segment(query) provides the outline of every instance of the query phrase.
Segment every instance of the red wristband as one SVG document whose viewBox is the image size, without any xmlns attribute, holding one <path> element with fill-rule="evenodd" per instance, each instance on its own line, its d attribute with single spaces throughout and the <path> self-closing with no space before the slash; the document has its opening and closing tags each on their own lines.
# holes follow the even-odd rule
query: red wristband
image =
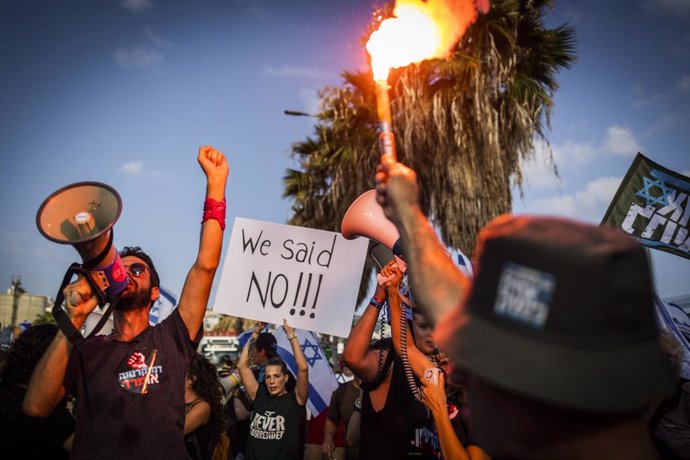
<svg viewBox="0 0 690 460">
<path fill-rule="evenodd" d="M 222 230 L 226 229 L 225 228 L 226 204 L 226 199 L 219 201 L 211 198 L 207 198 L 204 203 L 204 209 L 202 221 L 202 224 L 208 220 L 213 219 L 217 221 L 220 225 Z"/>
</svg>

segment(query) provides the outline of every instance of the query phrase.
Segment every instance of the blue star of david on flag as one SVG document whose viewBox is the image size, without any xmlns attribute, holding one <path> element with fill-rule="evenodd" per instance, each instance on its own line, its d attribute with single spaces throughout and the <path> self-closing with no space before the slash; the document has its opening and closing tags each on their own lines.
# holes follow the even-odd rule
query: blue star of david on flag
<svg viewBox="0 0 690 460">
<path fill-rule="evenodd" d="M 662 179 L 652 180 L 646 177 L 643 177 L 644 184 L 642 190 L 636 192 L 636 196 L 645 199 L 647 206 L 652 206 L 657 204 L 663 206 L 667 205 L 668 203 L 667 197 L 673 193 L 673 189 L 668 188 Z M 659 189 L 662 194 L 659 196 L 653 196 L 651 192 L 655 187 Z"/>
<path fill-rule="evenodd" d="M 313 367 L 316 361 L 323 359 L 319 352 L 319 348 L 320 348 L 318 344 L 312 344 L 307 337 L 304 341 L 301 348 L 310 367 Z"/>
</svg>

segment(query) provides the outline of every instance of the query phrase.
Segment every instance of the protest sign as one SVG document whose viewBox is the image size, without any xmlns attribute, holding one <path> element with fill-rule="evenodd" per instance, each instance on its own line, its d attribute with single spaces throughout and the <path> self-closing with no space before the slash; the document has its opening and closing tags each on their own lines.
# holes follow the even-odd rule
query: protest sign
<svg viewBox="0 0 690 460">
<path fill-rule="evenodd" d="M 215 312 L 277 324 L 286 319 L 291 326 L 342 337 L 348 337 L 351 326 L 368 243 L 366 237 L 348 241 L 339 233 L 278 224 L 236 217 L 213 308 Z"/>
</svg>

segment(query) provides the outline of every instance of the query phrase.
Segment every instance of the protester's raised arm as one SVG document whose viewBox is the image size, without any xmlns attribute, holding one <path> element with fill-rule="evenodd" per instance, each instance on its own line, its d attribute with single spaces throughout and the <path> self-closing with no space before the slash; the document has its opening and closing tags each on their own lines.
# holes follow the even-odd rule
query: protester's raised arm
<svg viewBox="0 0 690 460">
<path fill-rule="evenodd" d="M 431 412 L 437 427 L 438 435 L 441 448 L 443 454 L 443 458 L 463 460 L 491 460 L 490 456 L 482 449 L 476 445 L 472 445 L 467 447 L 462 444 L 458 438 L 451 424 L 446 404 L 445 383 L 445 379 L 443 374 L 439 373 L 438 378 L 438 382 L 433 382 L 427 379 L 423 380 L 424 386 L 422 396 L 422 401 Z"/>
<path fill-rule="evenodd" d="M 348 367 L 365 383 L 373 381 L 376 377 L 379 370 L 379 353 L 388 353 L 385 351 L 370 351 L 369 347 L 376 325 L 380 311 L 376 302 L 382 305 L 385 301 L 385 288 L 377 284 L 376 290 L 371 302 L 367 306 L 364 313 L 350 331 L 343 354 L 343 358 Z"/>
<path fill-rule="evenodd" d="M 66 393 L 63 383 L 69 360 L 71 345 L 62 331 L 58 332 L 33 372 L 23 402 L 23 412 L 30 417 L 45 417 L 49 415 Z"/>
<path fill-rule="evenodd" d="M 297 402 L 301 405 L 306 404 L 308 397 L 308 389 L 309 385 L 308 378 L 308 364 L 305 356 L 301 348 L 300 343 L 294 328 L 290 327 L 284 318 L 283 324 L 283 328 L 290 344 L 294 355 L 297 367 L 297 381 L 295 389 Z"/>
<path fill-rule="evenodd" d="M 409 363 L 415 376 L 421 380 L 424 375 L 426 369 L 437 366 L 423 354 L 416 346 L 408 327 L 401 322 L 404 317 L 402 301 L 399 296 L 399 284 L 402 278 L 402 274 L 395 265 L 389 265 L 385 267 L 382 274 L 393 277 L 386 284 L 390 308 L 391 320 L 391 332 L 393 344 L 397 353 L 402 356 L 402 338 L 403 326 L 406 337 L 405 344 Z"/>
<path fill-rule="evenodd" d="M 376 176 L 377 201 L 381 204 L 387 217 L 395 223 L 400 233 L 405 251 L 416 303 L 434 325 L 447 313 L 463 302 L 469 287 L 469 280 L 461 270 L 455 266 L 430 223 L 421 210 L 418 199 L 419 192 L 415 172 L 401 163 L 391 162 L 379 166 Z"/>
<path fill-rule="evenodd" d="M 388 293 L 388 301 L 390 305 L 391 315 L 391 336 L 393 340 L 393 346 L 397 354 L 402 356 L 402 330 L 403 326 L 401 321 L 404 317 L 403 309 L 404 307 L 398 293 L 398 283 L 401 278 L 396 278 L 387 283 Z M 405 344 L 408 361 L 416 377 L 421 380 L 425 371 L 431 367 L 436 367 L 436 365 L 420 351 L 415 344 L 408 326 L 405 324 L 405 333 L 406 337 Z"/>
<path fill-rule="evenodd" d="M 222 246 L 223 234 L 225 226 L 225 190 L 228 173 L 228 166 L 225 156 L 219 151 L 210 146 L 199 147 L 198 161 L 207 179 L 206 192 L 206 200 L 204 206 L 204 216 L 201 229 L 200 242 L 197 258 L 189 271 L 182 290 L 179 303 L 179 312 L 187 328 L 190 337 L 193 341 L 200 329 L 206 309 L 215 272 L 219 264 Z"/>
<path fill-rule="evenodd" d="M 23 403 L 23 410 L 27 415 L 35 417 L 47 417 L 65 395 L 64 381 L 67 370 L 72 345 L 62 331 L 58 331 L 55 337 L 37 365 L 31 377 Z M 91 287 L 82 277 L 73 283 L 66 286 L 63 291 L 65 299 L 66 312 L 75 328 L 79 330 L 85 322 L 87 316 L 97 307 L 97 300 L 92 296 Z"/>
<path fill-rule="evenodd" d="M 255 398 L 259 383 L 253 373 L 249 365 L 249 356 L 250 350 L 262 329 L 265 325 L 259 322 L 255 326 L 253 331 L 251 337 L 244 346 L 237 364 L 237 368 L 239 371 L 243 386 L 244 386 L 248 396 L 252 402 Z"/>
</svg>

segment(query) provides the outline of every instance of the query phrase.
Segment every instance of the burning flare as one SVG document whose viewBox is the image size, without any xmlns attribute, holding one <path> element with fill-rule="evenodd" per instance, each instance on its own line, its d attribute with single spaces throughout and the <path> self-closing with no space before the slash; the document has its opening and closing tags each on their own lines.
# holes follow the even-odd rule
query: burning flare
<svg viewBox="0 0 690 460">
<path fill-rule="evenodd" d="M 484 13 L 488 10 L 488 0 L 397 0 L 394 10 L 394 17 L 384 20 L 377 31 L 372 33 L 366 46 L 371 57 L 374 79 L 378 81 L 386 81 L 390 69 L 404 66 L 427 59 L 438 58 L 447 58 L 469 25 L 475 21 L 478 9 Z"/>
</svg>

